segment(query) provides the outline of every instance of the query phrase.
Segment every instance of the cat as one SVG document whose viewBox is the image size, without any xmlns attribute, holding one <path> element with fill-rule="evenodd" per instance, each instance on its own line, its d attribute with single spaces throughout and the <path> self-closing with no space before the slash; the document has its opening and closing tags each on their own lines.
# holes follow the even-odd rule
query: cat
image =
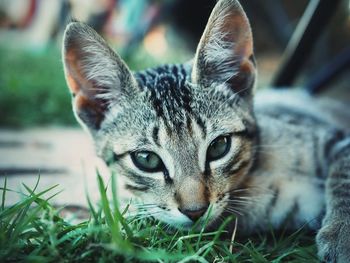
<svg viewBox="0 0 350 263">
<path fill-rule="evenodd" d="M 350 155 L 349 118 L 344 107 L 328 103 L 296 91 L 267 91 L 254 93 L 256 78 L 256 65 L 253 52 L 253 40 L 250 24 L 240 4 L 235 0 L 219 0 L 213 10 L 192 61 L 184 64 L 165 65 L 133 73 L 123 61 L 94 30 L 82 23 L 73 22 L 66 27 L 63 44 L 63 60 L 66 79 L 71 92 L 74 112 L 81 125 L 86 128 L 94 140 L 97 154 L 107 162 L 117 175 L 125 178 L 125 187 L 146 204 L 151 204 L 147 208 L 154 217 L 177 228 L 189 228 L 196 222 L 207 218 L 210 225 L 214 226 L 229 214 L 237 215 L 238 232 L 248 235 L 253 232 L 267 230 L 271 226 L 278 228 L 285 224 L 288 217 L 288 228 L 295 229 L 305 225 L 318 231 L 316 239 L 320 259 L 329 262 L 350 262 Z"/>
</svg>

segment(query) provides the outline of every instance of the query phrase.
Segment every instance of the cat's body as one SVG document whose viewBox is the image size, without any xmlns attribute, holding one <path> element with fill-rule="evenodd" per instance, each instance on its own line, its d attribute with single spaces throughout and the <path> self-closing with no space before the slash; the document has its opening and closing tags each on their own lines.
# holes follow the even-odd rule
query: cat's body
<svg viewBox="0 0 350 263">
<path fill-rule="evenodd" d="M 251 209 L 247 209 L 249 218 L 242 222 L 250 230 L 263 229 L 267 230 L 271 223 L 275 227 L 286 227 L 285 223 L 294 229 L 307 225 L 315 230 L 319 228 L 325 212 L 325 186 L 328 170 L 327 160 L 333 144 L 343 138 L 348 128 L 342 122 L 343 118 L 338 119 L 334 116 L 342 116 L 347 108 L 343 105 L 332 104 L 332 101 L 327 101 L 327 108 L 323 102 L 309 96 L 301 91 L 269 91 L 256 94 L 255 103 L 255 113 L 259 129 L 259 140 L 257 156 L 257 165 L 251 175 L 250 187 L 263 190 L 258 190 Z"/>
<path fill-rule="evenodd" d="M 253 96 L 253 88 L 256 76 L 251 31 L 248 21 L 239 3 L 233 0 L 220 0 L 214 9 L 192 62 L 182 65 L 167 65 L 133 74 L 124 63 L 93 30 L 81 23 L 71 23 L 66 30 L 63 53 L 67 81 L 73 95 L 73 106 L 78 119 L 88 129 L 95 141 L 97 153 L 121 176 L 125 178 L 125 187 L 146 204 L 144 208 L 153 216 L 175 227 L 187 228 L 207 217 L 210 225 L 214 226 L 224 220 L 227 214 L 235 214 L 238 219 L 238 233 L 243 234 L 284 226 L 296 229 L 306 224 L 313 229 L 321 228 L 317 236 L 320 258 L 332 262 L 347 262 L 350 258 L 348 248 L 350 241 L 350 141 L 347 136 L 350 118 L 343 107 L 319 101 L 304 94 L 296 92 L 276 91 Z"/>
</svg>

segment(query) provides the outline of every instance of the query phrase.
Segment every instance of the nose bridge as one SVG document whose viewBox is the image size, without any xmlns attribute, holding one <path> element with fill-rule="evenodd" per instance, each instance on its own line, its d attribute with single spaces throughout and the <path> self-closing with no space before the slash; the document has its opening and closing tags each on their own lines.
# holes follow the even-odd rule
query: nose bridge
<svg viewBox="0 0 350 263">
<path fill-rule="evenodd" d="M 197 148 L 193 145 L 187 141 L 187 142 L 188 143 L 179 145 L 179 148 L 177 152 L 178 154 L 178 165 L 179 165 L 178 169 L 180 172 L 182 176 L 198 176 L 200 172 L 200 170 L 198 162 L 198 155 Z"/>
<path fill-rule="evenodd" d="M 174 148 L 175 163 L 174 169 L 175 167 L 176 192 L 175 199 L 178 204 L 179 208 L 183 211 L 187 210 L 194 211 L 208 207 L 209 199 L 209 192 L 207 189 L 206 184 L 200 169 L 198 159 L 198 149 L 195 143 L 188 138 L 182 138 L 177 144 Z"/>
<path fill-rule="evenodd" d="M 177 190 L 177 200 L 179 204 L 179 207 L 183 209 L 194 210 L 207 206 L 209 201 L 208 192 L 204 181 L 198 176 L 188 176 L 185 178 L 183 178 Z"/>
</svg>

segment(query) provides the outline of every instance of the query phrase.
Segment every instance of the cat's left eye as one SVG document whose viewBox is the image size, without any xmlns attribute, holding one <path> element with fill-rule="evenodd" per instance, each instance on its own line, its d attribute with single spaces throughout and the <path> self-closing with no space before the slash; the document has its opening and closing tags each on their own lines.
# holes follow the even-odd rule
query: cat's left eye
<svg viewBox="0 0 350 263">
<path fill-rule="evenodd" d="M 156 172 L 164 170 L 164 165 L 162 161 L 158 155 L 152 152 L 148 151 L 138 151 L 130 153 L 131 157 L 132 160 L 136 167 L 137 167 L 141 170 L 148 172 Z"/>
<path fill-rule="evenodd" d="M 229 136 L 221 136 L 212 141 L 208 148 L 207 153 L 207 161 L 212 161 L 217 160 L 221 158 L 227 154 L 230 148 L 231 144 L 231 137 Z"/>
</svg>

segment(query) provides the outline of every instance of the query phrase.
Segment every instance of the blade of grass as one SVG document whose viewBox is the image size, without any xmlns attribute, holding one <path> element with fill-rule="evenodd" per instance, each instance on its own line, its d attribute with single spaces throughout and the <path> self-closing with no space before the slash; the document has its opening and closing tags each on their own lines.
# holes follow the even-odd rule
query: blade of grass
<svg viewBox="0 0 350 263">
<path fill-rule="evenodd" d="M 115 244 L 117 245 L 117 249 L 121 252 L 126 253 L 124 254 L 129 254 L 131 253 L 133 249 L 131 243 L 123 238 L 120 231 L 119 222 L 114 220 L 109 204 L 107 196 L 106 189 L 104 185 L 103 180 L 100 174 L 98 172 L 98 184 L 101 197 L 101 201 L 103 210 L 106 217 L 106 221 L 111 230 L 112 239 Z"/>
<path fill-rule="evenodd" d="M 2 194 L 1 211 L 4 211 L 5 207 L 5 200 L 7 188 L 7 177 L 5 177 L 3 190 L 1 191 L 3 191 Z"/>
<path fill-rule="evenodd" d="M 107 224 L 112 228 L 113 228 L 112 230 L 116 232 L 115 235 L 118 236 L 119 234 L 119 229 L 118 225 L 115 225 L 114 222 L 111 210 L 110 209 L 106 192 L 104 184 L 102 177 L 98 173 L 98 184 L 101 197 L 101 201 L 103 210 L 105 215 Z"/>
<path fill-rule="evenodd" d="M 128 239 L 132 239 L 133 238 L 133 234 L 132 231 L 126 222 L 119 209 L 119 205 L 117 197 L 117 183 L 115 178 L 115 174 L 113 172 L 111 180 L 112 188 L 112 198 L 114 206 L 114 215 L 116 220 L 121 223 L 121 224 L 126 232 Z"/>
<path fill-rule="evenodd" d="M 39 205 L 45 207 L 43 208 L 52 207 L 48 202 L 49 200 L 53 198 L 59 194 L 63 192 L 63 190 L 61 190 L 57 192 L 45 199 L 40 198 L 38 195 L 25 184 L 24 183 L 22 184 L 30 194 L 31 196 L 35 196 L 37 198 L 33 201 Z"/>
<path fill-rule="evenodd" d="M 33 193 L 34 192 L 36 191 L 40 181 L 41 175 L 39 172 L 38 177 L 38 178 L 35 185 L 33 189 Z"/>
<path fill-rule="evenodd" d="M 0 212 L 0 220 L 2 220 L 8 216 L 9 216 L 14 213 L 20 209 L 24 207 L 29 203 L 32 203 L 34 200 L 55 188 L 59 185 L 57 184 L 37 194 L 35 195 L 37 196 L 28 196 L 28 198 L 15 204 L 8 208 L 3 211 Z"/>
<path fill-rule="evenodd" d="M 43 207 L 37 207 L 32 210 L 31 211 L 29 214 L 27 213 L 30 208 L 30 206 L 29 206 L 22 210 L 21 216 L 18 221 L 18 222 L 14 224 L 14 231 L 12 231 L 10 239 L 15 239 L 28 227 L 29 223 L 33 221 L 38 215 L 38 214 L 42 208 Z"/>
<path fill-rule="evenodd" d="M 202 239 L 202 235 L 205 229 L 208 224 L 209 218 L 212 211 L 212 205 L 210 205 L 208 209 L 208 212 L 203 224 L 203 225 L 201 229 L 200 234 L 198 238 L 196 246 L 196 250 L 200 249 L 199 248 L 199 245 Z M 197 227 L 197 224 L 195 224 L 195 227 Z M 197 223 L 200 221 L 198 220 L 196 223 Z"/>
<path fill-rule="evenodd" d="M 95 222 L 98 222 L 98 215 L 93 206 L 90 198 L 88 193 L 87 192 L 86 190 L 86 198 L 89 208 L 89 210 L 92 214 Z"/>
<path fill-rule="evenodd" d="M 220 226 L 212 240 L 213 243 L 215 244 L 220 236 L 224 231 L 224 230 L 229 223 L 232 222 L 232 221 L 235 217 L 232 215 L 230 216 L 224 220 L 224 221 Z M 203 253 L 203 257 L 204 257 L 208 254 L 209 250 L 208 250 Z"/>
</svg>

